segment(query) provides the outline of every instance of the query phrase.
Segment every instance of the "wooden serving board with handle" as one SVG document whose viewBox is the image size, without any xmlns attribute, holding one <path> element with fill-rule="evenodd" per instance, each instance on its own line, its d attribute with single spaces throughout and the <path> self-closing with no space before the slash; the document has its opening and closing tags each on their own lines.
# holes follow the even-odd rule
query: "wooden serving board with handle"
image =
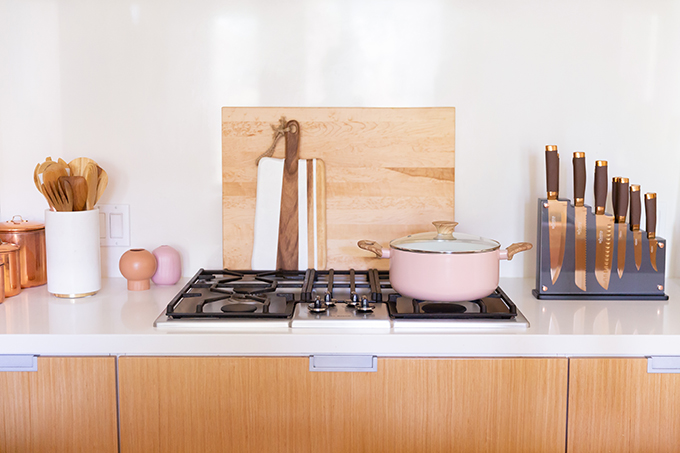
<svg viewBox="0 0 680 453">
<path fill-rule="evenodd" d="M 432 220 L 454 220 L 455 108 L 347 108 L 223 107 L 222 113 L 223 221 L 223 266 L 232 269 L 250 269 L 257 182 L 256 159 L 272 144 L 272 125 L 278 125 L 281 116 L 300 123 L 299 159 L 319 158 L 325 162 L 326 194 L 325 228 L 326 246 L 326 268 L 343 269 L 389 268 L 389 262 L 358 248 L 357 241 L 364 239 L 374 240 L 385 246 L 393 239 L 414 233 L 433 230 Z M 280 140 L 273 157 L 284 157 L 284 143 Z"/>
</svg>

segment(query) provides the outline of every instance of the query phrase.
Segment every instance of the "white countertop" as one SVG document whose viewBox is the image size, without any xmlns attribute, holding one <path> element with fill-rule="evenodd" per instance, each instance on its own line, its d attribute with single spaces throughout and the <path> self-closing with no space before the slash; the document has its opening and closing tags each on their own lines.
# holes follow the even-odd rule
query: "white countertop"
<svg viewBox="0 0 680 453">
<path fill-rule="evenodd" d="M 668 279 L 665 286 L 669 301 L 560 301 L 536 300 L 531 293 L 536 281 L 531 278 L 504 278 L 500 285 L 530 322 L 530 327 L 524 333 L 412 333 L 388 331 L 312 329 L 286 329 L 274 331 L 220 332 L 175 332 L 155 329 L 153 322 L 188 279 L 173 286 L 152 286 L 151 290 L 138 292 L 127 291 L 124 278 L 103 279 L 103 289 L 95 296 L 73 300 L 56 298 L 48 293 L 46 286 L 28 289 L 0 304 L 0 354 L 75 355 L 283 355 L 338 354 L 372 354 L 380 356 L 498 356 L 629 356 L 680 355 L 680 279 Z"/>
</svg>

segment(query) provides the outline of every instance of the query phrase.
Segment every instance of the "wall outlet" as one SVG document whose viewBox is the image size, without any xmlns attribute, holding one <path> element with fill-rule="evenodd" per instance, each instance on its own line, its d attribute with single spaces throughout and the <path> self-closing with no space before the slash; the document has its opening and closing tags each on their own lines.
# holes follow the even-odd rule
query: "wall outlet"
<svg viewBox="0 0 680 453">
<path fill-rule="evenodd" d="M 100 246 L 109 246 L 130 247 L 130 228 L 129 205 L 99 205 L 100 215 Z"/>
</svg>

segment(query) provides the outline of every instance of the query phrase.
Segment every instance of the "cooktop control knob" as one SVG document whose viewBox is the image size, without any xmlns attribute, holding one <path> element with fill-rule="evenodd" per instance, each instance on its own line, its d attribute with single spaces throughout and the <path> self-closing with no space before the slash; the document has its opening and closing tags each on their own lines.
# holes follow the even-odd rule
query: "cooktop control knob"
<svg viewBox="0 0 680 453">
<path fill-rule="evenodd" d="M 369 313 L 373 312 L 375 306 L 370 304 L 366 296 L 362 296 L 360 303 L 356 306 L 356 310 L 359 312 L 364 313 Z"/>
<path fill-rule="evenodd" d="M 316 297 L 315 301 L 309 304 L 308 307 L 309 311 L 312 312 L 317 313 L 321 313 L 327 311 L 328 307 L 328 306 L 325 302 L 321 300 L 320 296 L 316 296 Z"/>
<path fill-rule="evenodd" d="M 350 297 L 350 298 L 346 303 L 347 306 L 351 307 L 355 307 L 359 304 L 359 300 L 358 296 L 356 292 L 351 292 Z"/>
<path fill-rule="evenodd" d="M 324 296 L 324 300 L 325 304 L 329 307 L 332 307 L 336 305 L 336 300 L 332 298 L 330 291 L 326 291 Z"/>
</svg>

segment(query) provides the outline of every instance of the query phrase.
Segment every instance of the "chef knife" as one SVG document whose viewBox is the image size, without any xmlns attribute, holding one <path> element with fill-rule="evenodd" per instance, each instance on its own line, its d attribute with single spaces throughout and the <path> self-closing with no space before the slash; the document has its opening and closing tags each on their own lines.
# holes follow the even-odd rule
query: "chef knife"
<svg viewBox="0 0 680 453">
<path fill-rule="evenodd" d="M 609 285 L 612 263 L 612 248 L 614 224 L 614 220 L 613 216 L 605 214 L 605 206 L 607 195 L 607 188 L 608 180 L 607 173 L 608 165 L 607 161 L 597 161 L 595 171 L 595 181 L 594 185 L 595 189 L 596 247 L 596 252 L 595 275 L 598 282 L 606 291 Z"/>
<path fill-rule="evenodd" d="M 617 254 L 617 269 L 619 278 L 622 278 L 625 266 L 627 235 L 626 214 L 628 206 L 629 188 L 629 179 L 621 177 L 622 178 L 618 178 L 617 190 L 615 197 L 617 201 L 615 207 L 615 221 L 617 224 L 617 239 L 618 243 Z"/>
<path fill-rule="evenodd" d="M 549 242 L 551 279 L 554 286 L 558 278 L 562 267 L 566 238 L 567 202 L 558 201 L 559 187 L 559 154 L 555 145 L 546 145 L 545 151 L 546 159 L 547 192 L 549 216 Z"/>
<path fill-rule="evenodd" d="M 642 234 L 640 230 L 641 209 L 640 186 L 636 184 L 630 185 L 630 228 L 633 234 L 634 244 L 634 257 L 637 270 L 640 270 L 642 258 L 642 243 L 641 238 Z"/>
<path fill-rule="evenodd" d="M 656 220 L 656 208 L 657 204 L 656 197 L 656 193 L 645 193 L 645 207 L 646 223 L 647 237 L 649 241 L 650 259 L 651 264 L 654 270 L 658 271 L 656 262 L 658 241 L 655 236 Z"/>
<path fill-rule="evenodd" d="M 573 152 L 574 197 L 575 223 L 575 283 L 581 290 L 586 291 L 586 261 L 587 239 L 587 209 L 584 205 L 584 200 L 586 181 L 585 152 Z"/>
</svg>

